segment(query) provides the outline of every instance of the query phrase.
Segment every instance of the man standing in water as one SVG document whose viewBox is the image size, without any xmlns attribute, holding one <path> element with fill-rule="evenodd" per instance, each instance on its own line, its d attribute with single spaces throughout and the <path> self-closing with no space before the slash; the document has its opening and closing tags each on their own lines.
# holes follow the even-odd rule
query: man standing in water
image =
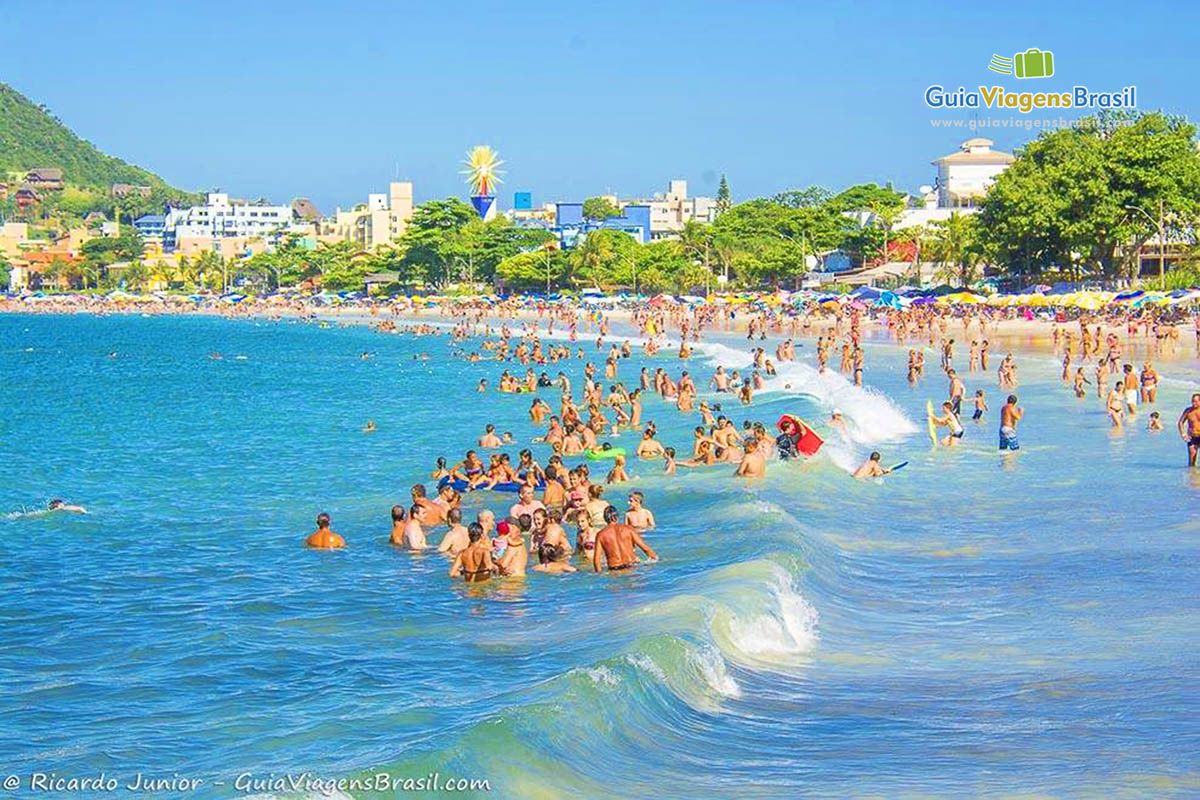
<svg viewBox="0 0 1200 800">
<path fill-rule="evenodd" d="M 317 530 L 306 539 L 306 546 L 316 549 L 336 549 L 345 547 L 345 541 L 341 536 L 331 530 L 331 519 L 328 513 L 322 512 L 316 517 Z"/>
<path fill-rule="evenodd" d="M 999 432 L 999 450 L 1019 451 L 1019 444 L 1016 432 L 1016 426 L 1023 417 L 1024 411 L 1017 405 L 1018 399 L 1014 393 L 1007 397 L 1007 401 L 1001 410 L 1001 426 Z"/>
<path fill-rule="evenodd" d="M 609 571 L 625 570 L 637 564 L 634 553 L 634 546 L 642 550 L 651 561 L 658 561 L 658 556 L 634 527 L 618 522 L 618 511 L 611 505 L 604 510 L 604 520 L 606 524 L 596 535 L 592 558 L 593 572 L 600 572 L 602 553 Z"/>
<path fill-rule="evenodd" d="M 468 528 L 469 546 L 457 555 L 449 571 L 450 577 L 455 578 L 461 575 L 466 583 L 481 582 L 489 580 L 492 574 L 493 564 L 491 556 L 491 549 L 483 535 L 484 531 L 481 525 L 477 522 L 471 524 Z"/>
<path fill-rule="evenodd" d="M 1200 453 L 1200 393 L 1194 393 L 1191 398 L 1191 405 L 1184 409 L 1178 421 L 1178 429 L 1181 436 L 1187 445 L 1188 455 L 1188 467 L 1197 467 L 1197 458 Z"/>
</svg>

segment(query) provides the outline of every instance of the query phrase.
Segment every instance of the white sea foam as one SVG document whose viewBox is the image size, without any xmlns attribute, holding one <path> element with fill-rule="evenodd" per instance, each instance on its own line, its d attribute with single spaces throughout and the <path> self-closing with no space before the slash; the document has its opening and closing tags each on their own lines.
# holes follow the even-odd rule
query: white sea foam
<svg viewBox="0 0 1200 800">
<path fill-rule="evenodd" d="M 765 608 L 750 614 L 735 613 L 729 622 L 727 632 L 728 641 L 738 653 L 756 660 L 779 661 L 809 653 L 816 646 L 818 613 L 797 590 L 793 582 L 782 569 L 777 569 L 771 592 L 774 601 Z"/>
<path fill-rule="evenodd" d="M 618 678 L 607 666 L 601 665 L 596 667 L 586 668 L 582 671 L 596 684 L 611 687 L 616 686 L 618 682 Z"/>
<path fill-rule="evenodd" d="M 846 430 L 850 445 L 870 445 L 882 442 L 899 440 L 916 432 L 917 427 L 886 394 L 870 389 L 856 386 L 839 373 L 828 369 L 823 373 L 813 366 L 802 362 L 783 362 L 776 365 L 777 374 L 766 379 L 764 387 L 758 393 L 781 393 L 793 396 L 810 398 L 827 411 L 838 409 L 846 420 Z M 741 351 L 720 343 L 699 343 L 695 349 L 709 358 L 713 363 L 742 370 L 752 366 L 753 360 L 749 351 Z M 853 453 L 847 452 L 849 460 L 853 460 Z"/>
<path fill-rule="evenodd" d="M 634 666 L 643 671 L 649 674 L 658 680 L 665 682 L 667 677 L 663 670 L 650 656 L 643 653 L 628 654 L 625 659 Z"/>
<path fill-rule="evenodd" d="M 692 650 L 689 655 L 704 681 L 712 690 L 725 697 L 736 698 L 741 696 L 741 689 L 734 679 L 728 673 L 726 663 L 718 651 L 710 647 L 698 650 Z"/>
</svg>

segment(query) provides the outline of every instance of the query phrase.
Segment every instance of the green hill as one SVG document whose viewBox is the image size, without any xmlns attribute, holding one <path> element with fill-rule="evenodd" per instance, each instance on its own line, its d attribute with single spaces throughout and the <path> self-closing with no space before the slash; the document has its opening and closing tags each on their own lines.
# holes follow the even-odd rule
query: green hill
<svg viewBox="0 0 1200 800">
<path fill-rule="evenodd" d="M 42 106 L 35 104 L 6 84 L 0 83 L 0 179 L 6 174 L 23 174 L 30 169 L 41 167 L 57 167 L 63 170 L 65 183 L 106 194 L 114 182 L 150 186 L 165 193 L 194 196 L 168 186 L 162 178 L 148 171 L 101 152 L 90 143 L 75 134 Z"/>
</svg>

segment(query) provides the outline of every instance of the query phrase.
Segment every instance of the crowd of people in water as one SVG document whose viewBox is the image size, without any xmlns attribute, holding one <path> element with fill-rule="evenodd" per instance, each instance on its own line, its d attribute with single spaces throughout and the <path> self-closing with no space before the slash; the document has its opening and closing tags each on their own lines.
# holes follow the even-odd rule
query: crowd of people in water
<svg viewBox="0 0 1200 800">
<path fill-rule="evenodd" d="M 738 427 L 731 413 L 748 408 L 780 364 L 796 360 L 796 339 L 815 336 L 817 370 L 830 371 L 830 353 L 839 354 L 837 370 L 856 386 L 862 386 L 866 360 L 862 343 L 863 313 L 850 307 L 828 315 L 750 314 L 745 323 L 751 347 L 745 367 L 718 365 L 710 375 L 694 375 L 689 360 L 704 328 L 732 328 L 735 312 L 714 307 L 643 307 L 630 315 L 646 357 L 673 348 L 683 367 L 679 371 L 643 366 L 629 386 L 619 375 L 620 363 L 634 356 L 633 342 L 612 338 L 609 319 L 599 312 L 583 318 L 596 328 L 595 363 L 585 353 L 579 309 L 546 307 L 534 319 L 493 321 L 494 307 L 455 308 L 450 327 L 376 319 L 377 330 L 421 336 L 449 335 L 454 355 L 470 363 L 503 363 L 494 387 L 481 377 L 476 391 L 530 395 L 528 419 L 544 431 L 532 441 L 550 451 L 543 466 L 528 446 L 512 455 L 504 449 L 518 446 L 512 433 L 487 425 L 473 447 L 454 463 L 441 456 L 430 476 L 436 488 L 431 494 L 423 483 L 411 487 L 411 503 L 391 508 L 391 543 L 413 551 L 435 550 L 450 559 L 449 575 L 472 583 L 539 572 L 559 575 L 584 570 L 624 571 L 659 557 L 648 541 L 657 524 L 642 492 L 629 491 L 622 510 L 604 495 L 629 482 L 629 460 L 660 462 L 662 472 L 727 465 L 736 477 L 763 478 L 770 462 L 808 457 L 800 444 L 812 430 L 806 421 L 787 414 L 773 425 L 747 419 Z M 887 327 L 896 341 L 936 344 L 947 385 L 947 398 L 928 413 L 933 444 L 953 448 L 964 439 L 963 403 L 978 426 L 991 411 L 984 387 L 968 391 L 960 366 L 969 380 L 992 371 L 988 328 L 998 322 L 985 313 L 953 315 L 928 307 L 888 314 Z M 1053 348 L 1063 355 L 1063 381 L 1082 399 L 1090 382 L 1076 360 L 1095 359 L 1095 385 L 1115 428 L 1127 424 L 1140 406 L 1156 405 L 1159 376 L 1150 359 L 1139 370 L 1124 361 L 1120 337 L 1083 317 L 1076 330 L 1065 323 L 1052 326 Z M 1020 450 L 1017 431 L 1025 413 L 1015 392 L 1020 383 L 1017 359 L 1010 351 L 996 362 L 995 382 L 1006 397 L 998 412 L 998 449 L 1011 455 Z M 697 417 L 689 452 L 661 442 L 654 421 L 644 419 L 643 398 L 653 395 L 681 414 Z M 503 516 L 485 508 L 464 521 L 463 494 L 479 491 L 512 491 L 517 499 Z M 1200 392 L 1177 421 L 1193 467 L 1200 444 Z M 1155 353 L 1169 356 L 1179 345 L 1178 326 L 1160 326 L 1141 320 Z M 338 548 L 345 544 L 323 512 L 307 542 L 313 548 Z M 908 463 L 885 468 L 878 451 L 850 473 L 854 479 L 881 478 Z M 925 348 L 909 350 L 908 380 L 915 384 L 925 379 Z M 835 408 L 822 428 L 833 432 L 847 425 L 843 414 Z M 949 326 L 961 324 L 966 364 L 957 363 L 958 334 Z M 628 433 L 638 437 L 630 452 L 613 442 Z M 1146 425 L 1152 432 L 1164 429 L 1156 409 Z M 781 339 L 771 354 L 762 344 L 770 333 Z M 583 361 L 582 378 L 572 381 L 569 366 Z M 436 547 L 429 539 L 434 530 L 442 531 Z M 556 325 L 565 338 L 553 340 Z M 375 432 L 373 421 L 362 430 Z M 1110 376 L 1119 377 L 1110 391 Z"/>
</svg>

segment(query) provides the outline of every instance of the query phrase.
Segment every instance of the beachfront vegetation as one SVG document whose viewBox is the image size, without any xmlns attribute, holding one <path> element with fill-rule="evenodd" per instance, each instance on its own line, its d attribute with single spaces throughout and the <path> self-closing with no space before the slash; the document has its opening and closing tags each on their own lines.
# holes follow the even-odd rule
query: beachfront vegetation
<svg viewBox="0 0 1200 800">
<path fill-rule="evenodd" d="M 1035 277 L 1052 271 L 1064 277 L 1135 278 L 1140 248 L 1158 233 L 1159 206 L 1169 239 L 1190 239 L 1200 212 L 1200 157 L 1194 143 L 1197 128 L 1184 118 L 1155 113 L 1111 113 L 1082 120 L 1078 126 L 1047 132 L 1021 150 L 1015 163 L 998 177 L 984 201 L 976 226 L 983 257 L 1010 274 Z"/>
</svg>

